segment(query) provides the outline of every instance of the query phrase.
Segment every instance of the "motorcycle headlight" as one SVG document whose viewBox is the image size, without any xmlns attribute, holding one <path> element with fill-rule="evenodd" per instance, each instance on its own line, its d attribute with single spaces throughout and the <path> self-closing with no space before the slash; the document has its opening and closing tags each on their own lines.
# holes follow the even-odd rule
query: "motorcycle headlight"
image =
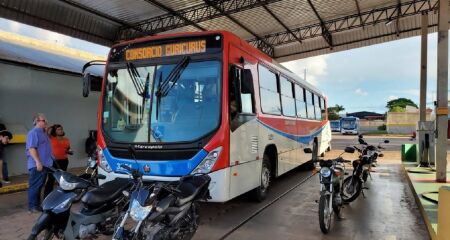
<svg viewBox="0 0 450 240">
<path fill-rule="evenodd" d="M 139 202 L 135 199 L 132 202 L 130 210 L 130 215 L 133 220 L 138 221 L 142 221 L 148 216 L 152 209 L 152 206 L 150 206 L 142 207 Z"/>
<path fill-rule="evenodd" d="M 331 171 L 330 168 L 326 167 L 322 167 L 320 170 L 320 173 L 322 177 L 329 177 L 331 175 Z"/>
<path fill-rule="evenodd" d="M 192 174 L 199 173 L 209 173 L 216 162 L 219 158 L 222 148 L 223 147 L 219 147 L 208 153 L 208 154 L 204 159 L 192 172 Z"/>
<path fill-rule="evenodd" d="M 71 183 L 65 180 L 63 176 L 62 174 L 59 180 L 59 184 L 62 189 L 67 191 L 71 191 L 71 190 L 75 189 L 77 184 L 75 183 Z"/>
<path fill-rule="evenodd" d="M 103 150 L 99 149 L 98 151 L 98 155 L 100 162 L 100 167 L 104 170 L 109 173 L 113 171 L 112 170 L 107 160 L 106 159 L 106 158 L 103 153 Z"/>
</svg>

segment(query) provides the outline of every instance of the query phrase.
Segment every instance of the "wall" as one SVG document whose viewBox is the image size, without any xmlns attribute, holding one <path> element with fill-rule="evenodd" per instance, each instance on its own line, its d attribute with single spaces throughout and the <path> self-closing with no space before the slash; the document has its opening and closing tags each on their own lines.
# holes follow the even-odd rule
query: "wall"
<svg viewBox="0 0 450 240">
<path fill-rule="evenodd" d="M 386 120 L 387 130 L 388 133 L 410 134 L 414 131 L 416 130 L 418 121 L 419 121 L 420 115 L 419 117 L 419 112 L 389 112 L 388 111 Z M 432 116 L 431 113 L 427 113 L 426 118 L 428 121 L 432 120 Z"/>
<path fill-rule="evenodd" d="M 363 132 L 378 131 L 378 127 L 383 125 L 387 123 L 383 120 L 370 120 L 360 119 L 360 131 Z"/>
<path fill-rule="evenodd" d="M 98 93 L 91 93 L 88 98 L 83 98 L 81 93 L 82 83 L 81 77 L 74 74 L 69 74 L 58 71 L 53 71 L 22 65 L 18 65 L 6 63 L 0 63 L 0 120 L 5 123 L 7 127 L 12 126 L 11 130 L 17 129 L 15 133 L 25 133 L 32 128 L 32 117 L 34 113 L 41 112 L 46 114 L 50 124 L 58 123 L 62 124 L 65 129 L 66 135 L 71 141 L 72 148 L 75 154 L 69 157 L 69 167 L 76 167 L 85 166 L 87 159 L 84 152 L 84 142 L 88 135 L 88 129 L 96 129 L 97 110 L 99 95 Z M 7 147 L 5 158 L 8 163 L 8 168 L 11 175 L 27 173 L 26 163 L 25 148 L 24 144 L 14 144 Z"/>
</svg>

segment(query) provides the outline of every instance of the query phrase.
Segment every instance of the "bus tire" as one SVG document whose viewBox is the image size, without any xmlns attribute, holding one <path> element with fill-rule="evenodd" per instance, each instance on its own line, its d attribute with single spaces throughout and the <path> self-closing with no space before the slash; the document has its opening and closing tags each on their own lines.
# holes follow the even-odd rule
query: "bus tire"
<svg viewBox="0 0 450 240">
<path fill-rule="evenodd" d="M 253 194 L 254 198 L 257 202 L 261 202 L 266 199 L 269 186 L 270 186 L 271 170 L 270 160 L 268 155 L 264 153 L 262 167 L 260 177 L 260 186 L 259 186 L 255 189 Z"/>
</svg>

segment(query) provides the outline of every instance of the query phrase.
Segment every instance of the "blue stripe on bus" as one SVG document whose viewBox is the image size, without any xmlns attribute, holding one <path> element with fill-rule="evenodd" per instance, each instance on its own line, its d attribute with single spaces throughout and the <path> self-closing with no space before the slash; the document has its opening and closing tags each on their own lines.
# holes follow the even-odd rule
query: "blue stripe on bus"
<svg viewBox="0 0 450 240">
<path fill-rule="evenodd" d="M 113 171 L 119 173 L 124 173 L 123 168 L 119 167 L 123 164 L 125 164 L 135 169 L 138 169 L 142 172 L 147 176 L 174 176 L 172 177 L 183 176 L 189 174 L 198 166 L 203 159 L 207 156 L 208 152 L 203 149 L 190 159 L 184 159 L 162 160 L 143 160 L 137 159 L 137 163 L 133 160 L 113 157 L 106 147 L 103 151 L 104 156 L 110 165 Z M 150 172 L 145 174 L 143 170 L 145 165 L 148 165 L 150 168 Z"/>
<path fill-rule="evenodd" d="M 314 132 L 310 135 L 295 135 L 283 132 L 275 128 L 274 128 L 259 120 L 258 120 L 262 125 L 275 132 L 278 134 L 290 139 L 307 145 L 311 143 L 311 141 L 321 133 L 324 128 L 325 127 L 322 127 L 315 132 Z"/>
</svg>

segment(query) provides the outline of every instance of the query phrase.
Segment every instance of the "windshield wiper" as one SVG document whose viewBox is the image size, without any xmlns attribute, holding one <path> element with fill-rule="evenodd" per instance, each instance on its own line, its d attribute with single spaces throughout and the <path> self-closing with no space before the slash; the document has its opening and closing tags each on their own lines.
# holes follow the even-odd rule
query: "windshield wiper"
<svg viewBox="0 0 450 240">
<path fill-rule="evenodd" d="M 190 58 L 191 57 L 187 56 L 180 60 L 174 68 L 169 74 L 167 78 L 163 81 L 162 78 L 162 72 L 160 72 L 160 73 L 157 90 L 155 94 L 156 96 L 156 119 L 158 119 L 159 113 L 159 107 L 162 96 L 163 97 L 167 96 L 170 90 L 174 87 L 176 83 L 179 79 L 182 73 L 186 68 L 190 62 Z"/>
<path fill-rule="evenodd" d="M 169 74 L 167 78 L 161 83 L 161 80 L 159 83 L 158 90 L 157 88 L 156 95 L 158 97 L 163 97 L 167 96 L 170 90 L 174 87 L 176 83 L 179 79 L 182 73 L 186 68 L 190 62 L 190 58 L 191 57 L 187 56 L 181 60 Z"/>
<path fill-rule="evenodd" d="M 140 75 L 133 63 L 126 63 L 127 69 L 127 71 L 135 88 L 137 93 L 139 96 L 143 96 L 145 93 L 145 86 L 137 79 L 140 78 Z"/>
</svg>

